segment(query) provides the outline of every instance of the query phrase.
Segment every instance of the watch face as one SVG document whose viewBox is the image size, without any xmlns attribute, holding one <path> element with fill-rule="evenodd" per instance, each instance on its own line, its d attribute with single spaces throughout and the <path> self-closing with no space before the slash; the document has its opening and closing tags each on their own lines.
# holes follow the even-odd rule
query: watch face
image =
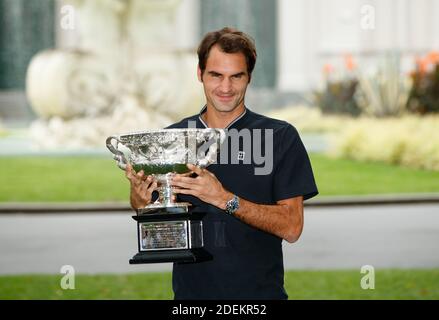
<svg viewBox="0 0 439 320">
<path fill-rule="evenodd" d="M 235 195 L 232 199 L 228 201 L 226 207 L 226 211 L 228 214 L 232 214 L 236 212 L 239 207 L 239 198 Z"/>
</svg>

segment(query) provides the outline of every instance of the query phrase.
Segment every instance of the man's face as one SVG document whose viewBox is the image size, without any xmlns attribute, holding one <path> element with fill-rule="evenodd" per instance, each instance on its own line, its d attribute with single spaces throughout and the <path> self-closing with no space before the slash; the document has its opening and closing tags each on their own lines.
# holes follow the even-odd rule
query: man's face
<svg viewBox="0 0 439 320">
<path fill-rule="evenodd" d="M 213 106 L 217 111 L 224 112 L 229 112 L 235 110 L 238 106 L 243 106 L 245 94 L 249 81 L 249 76 L 247 70 L 247 66 L 245 57 L 243 53 L 223 53 L 217 45 L 211 48 L 206 64 L 206 68 L 203 75 L 198 67 L 198 78 L 203 84 L 205 95 L 207 100 L 207 104 Z"/>
</svg>

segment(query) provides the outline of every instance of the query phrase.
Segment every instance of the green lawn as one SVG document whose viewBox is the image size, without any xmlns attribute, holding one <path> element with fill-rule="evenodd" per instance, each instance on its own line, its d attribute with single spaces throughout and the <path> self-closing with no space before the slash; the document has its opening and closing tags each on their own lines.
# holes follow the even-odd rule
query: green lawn
<svg viewBox="0 0 439 320">
<path fill-rule="evenodd" d="M 78 156 L 74 157 L 0 157 L 0 202 L 13 202 L 20 201 L 27 202 L 112 201 L 127 201 L 129 193 L 129 184 L 124 175 L 123 171 L 117 168 L 115 162 L 110 157 L 95 157 Z M 412 169 L 376 163 L 364 163 L 347 160 L 335 160 L 319 154 L 311 154 L 311 159 L 320 193 L 325 196 L 336 195 L 355 195 L 397 193 L 439 192 L 439 172 Z"/>
<path fill-rule="evenodd" d="M 428 193 L 439 192 L 439 171 L 432 171 L 408 168 L 380 163 L 361 162 L 343 159 L 332 159 L 320 154 L 311 154 L 311 160 L 317 184 L 321 195 L 355 195 L 378 194 L 401 193 Z"/>
<path fill-rule="evenodd" d="M 439 299 L 439 269 L 431 270 L 389 270 L 375 270 L 375 289 L 364 290 L 359 286 L 362 275 L 359 271 L 291 271 L 285 273 L 285 286 L 290 299 Z M 75 290 L 61 290 L 60 285 L 61 275 L 0 276 L 0 299 L 172 299 L 171 278 L 171 273 L 145 273 L 147 274 L 101 275 L 77 275 L 75 279 Z"/>
<path fill-rule="evenodd" d="M 8 201 L 38 202 L 101 201 L 127 201 L 129 196 L 129 182 L 126 178 L 123 171 L 118 168 L 115 161 L 110 157 L 98 157 L 77 156 L 73 157 L 0 157 L 0 201 L 4 202 Z"/>
</svg>

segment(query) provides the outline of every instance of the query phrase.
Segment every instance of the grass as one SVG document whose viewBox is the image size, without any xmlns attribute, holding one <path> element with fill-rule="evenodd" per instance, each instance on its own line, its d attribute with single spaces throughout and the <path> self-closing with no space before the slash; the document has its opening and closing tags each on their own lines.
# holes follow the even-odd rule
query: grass
<svg viewBox="0 0 439 320">
<path fill-rule="evenodd" d="M 27 157 L 0 157 L 0 202 L 28 202 L 121 201 L 127 202 L 129 194 L 129 184 L 122 170 L 118 169 L 111 157 L 95 157 L 85 156 L 63 157 Z M 311 154 L 311 159 L 320 195 L 326 196 L 341 195 L 355 195 L 400 193 L 439 192 L 439 172 L 412 169 L 378 163 L 365 163 L 348 160 L 331 159 L 321 154 Z"/>
<path fill-rule="evenodd" d="M 330 196 L 339 195 L 393 194 L 394 193 L 434 193 L 439 192 L 439 171 L 433 171 L 409 168 L 381 163 L 367 162 L 362 162 L 345 159 L 332 159 L 320 154 L 312 154 L 311 159 L 316 181 L 320 191 L 320 195 Z"/>
<path fill-rule="evenodd" d="M 129 197 L 129 182 L 125 177 L 123 171 L 117 168 L 115 161 L 110 158 L 98 157 L 77 156 L 73 157 L 0 157 L 0 185 L 0 202 L 36 202 L 105 201 L 127 201 Z"/>
<path fill-rule="evenodd" d="M 285 286 L 290 298 L 295 300 L 308 299 L 439 299 L 439 269 L 429 270 L 412 270 L 389 269 L 385 270 L 375 270 L 375 290 L 364 290 L 359 286 L 362 275 L 359 271 L 350 270 L 344 271 L 289 271 L 285 273 Z M 75 282 L 75 290 L 64 290 L 60 288 L 61 275 L 0 276 L 0 299 L 153 299 L 157 300 L 173 298 L 170 273 L 148 273 L 144 274 L 98 275 L 76 275 Z"/>
</svg>

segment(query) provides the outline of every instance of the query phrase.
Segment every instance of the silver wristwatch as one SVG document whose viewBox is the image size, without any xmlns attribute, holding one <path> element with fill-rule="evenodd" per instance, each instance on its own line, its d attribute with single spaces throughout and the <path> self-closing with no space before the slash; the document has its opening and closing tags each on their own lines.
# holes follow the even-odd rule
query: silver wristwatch
<svg viewBox="0 0 439 320">
<path fill-rule="evenodd" d="M 232 199 L 228 201 L 227 201 L 225 210 L 227 214 L 233 215 L 239 208 L 239 199 L 235 194 Z"/>
</svg>

